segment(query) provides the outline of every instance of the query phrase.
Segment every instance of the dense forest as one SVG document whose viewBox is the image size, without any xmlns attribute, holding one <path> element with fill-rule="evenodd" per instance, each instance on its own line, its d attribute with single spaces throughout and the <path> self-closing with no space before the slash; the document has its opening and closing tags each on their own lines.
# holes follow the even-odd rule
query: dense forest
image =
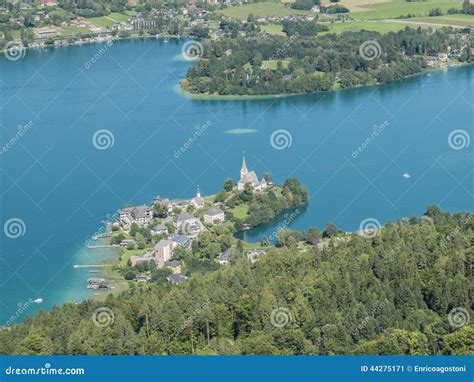
<svg viewBox="0 0 474 382">
<path fill-rule="evenodd" d="M 183 88 L 195 94 L 243 95 L 272 95 L 290 93 L 308 93 L 388 82 L 421 72 L 427 66 L 426 61 L 427 57 L 449 52 L 459 62 L 472 62 L 472 43 L 468 29 L 462 33 L 451 28 L 443 28 L 436 30 L 406 28 L 400 31 L 383 34 L 368 31 L 348 32 L 338 35 L 334 34 L 314 35 L 325 30 L 324 25 L 302 21 L 300 22 L 285 22 L 283 27 L 288 36 L 261 36 L 210 41 L 204 43 L 204 56 L 189 69 L 186 78 L 182 83 Z"/>
<path fill-rule="evenodd" d="M 197 274 L 177 287 L 165 282 L 138 283 L 118 297 L 110 295 L 102 302 L 86 301 L 76 305 L 72 303 L 25 319 L 24 323 L 0 330 L 0 354 L 324 354 L 474 354 L 474 328 L 469 323 L 474 295 L 472 262 L 474 257 L 474 215 L 466 213 L 451 214 L 440 211 L 437 207 L 430 207 L 422 218 L 403 219 L 396 223 L 389 222 L 375 235 L 368 237 L 354 235 L 333 236 L 329 245 L 320 249 L 309 241 L 302 245 L 290 240 L 281 242 L 279 247 L 272 247 L 254 263 L 248 262 L 242 250 L 235 250 L 231 258 L 231 264 L 203 274 Z M 453 311 L 462 312 L 462 316 L 454 316 Z"/>
</svg>

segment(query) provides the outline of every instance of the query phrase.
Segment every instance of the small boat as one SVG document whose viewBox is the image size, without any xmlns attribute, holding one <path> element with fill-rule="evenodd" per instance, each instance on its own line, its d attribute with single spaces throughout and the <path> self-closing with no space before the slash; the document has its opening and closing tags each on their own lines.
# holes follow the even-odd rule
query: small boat
<svg viewBox="0 0 474 382">
<path fill-rule="evenodd" d="M 402 175 L 405 179 L 408 179 L 412 176 L 408 173 L 405 173 Z"/>
<path fill-rule="evenodd" d="M 170 40 L 166 39 L 165 38 L 164 43 L 168 43 L 169 41 Z"/>
<path fill-rule="evenodd" d="M 37 299 L 33 300 L 34 303 L 39 304 L 43 303 L 43 299 L 41 298 L 35 298 Z"/>
</svg>

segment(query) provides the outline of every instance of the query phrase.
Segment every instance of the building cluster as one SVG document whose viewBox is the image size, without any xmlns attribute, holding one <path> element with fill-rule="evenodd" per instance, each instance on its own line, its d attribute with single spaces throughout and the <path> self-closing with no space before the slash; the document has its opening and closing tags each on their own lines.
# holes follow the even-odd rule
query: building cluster
<svg viewBox="0 0 474 382">
<path fill-rule="evenodd" d="M 134 266 L 143 262 L 153 262 L 160 269 L 166 267 L 172 270 L 170 282 L 178 283 L 186 279 L 181 273 L 181 263 L 175 259 L 177 248 L 181 247 L 187 250 L 191 250 L 193 241 L 203 232 L 207 230 L 207 226 L 222 224 L 227 220 L 224 210 L 228 208 L 219 203 L 215 203 L 205 199 L 202 195 L 198 186 L 195 197 L 189 200 L 172 200 L 158 196 L 154 198 L 153 205 L 131 206 L 118 211 L 118 220 L 115 224 L 124 232 L 130 233 L 133 223 L 140 228 L 150 228 L 153 235 L 160 235 L 160 239 L 149 252 L 143 255 L 130 256 L 130 264 Z M 245 158 L 243 157 L 240 172 L 240 178 L 234 189 L 241 190 L 250 186 L 254 191 L 261 192 L 271 185 L 263 176 L 260 181 L 255 172 L 248 169 Z M 231 252 L 230 248 L 219 255 L 219 264 L 224 265 L 229 263 Z M 125 248 L 132 249 L 136 244 L 134 239 L 124 239 L 119 245 Z M 247 254 L 248 259 L 253 262 L 260 255 L 260 251 L 252 251 Z M 136 277 L 137 281 L 147 281 L 145 275 L 141 274 Z M 157 222 L 156 218 L 156 210 L 162 216 Z"/>
</svg>

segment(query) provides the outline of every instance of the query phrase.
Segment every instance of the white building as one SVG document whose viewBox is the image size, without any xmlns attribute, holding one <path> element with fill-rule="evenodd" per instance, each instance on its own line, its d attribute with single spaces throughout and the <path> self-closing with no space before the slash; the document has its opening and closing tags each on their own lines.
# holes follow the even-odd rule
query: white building
<svg viewBox="0 0 474 382">
<path fill-rule="evenodd" d="M 259 182 L 257 175 L 254 171 L 248 171 L 245 159 L 243 155 L 242 166 L 240 172 L 240 179 L 237 185 L 238 190 L 243 190 L 246 184 L 250 184 L 254 189 L 259 191 L 263 190 L 268 186 L 266 181 L 262 176 L 262 180 Z"/>
</svg>

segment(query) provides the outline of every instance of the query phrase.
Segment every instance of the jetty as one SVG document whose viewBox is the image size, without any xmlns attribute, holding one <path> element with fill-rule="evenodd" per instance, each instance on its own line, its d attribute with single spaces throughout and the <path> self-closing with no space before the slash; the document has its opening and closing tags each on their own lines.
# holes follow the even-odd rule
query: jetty
<svg viewBox="0 0 474 382">
<path fill-rule="evenodd" d="M 107 264 L 99 264 L 93 265 L 95 264 L 77 264 L 72 267 L 77 268 L 87 268 L 104 267 L 110 267 L 113 265 Z"/>
</svg>

